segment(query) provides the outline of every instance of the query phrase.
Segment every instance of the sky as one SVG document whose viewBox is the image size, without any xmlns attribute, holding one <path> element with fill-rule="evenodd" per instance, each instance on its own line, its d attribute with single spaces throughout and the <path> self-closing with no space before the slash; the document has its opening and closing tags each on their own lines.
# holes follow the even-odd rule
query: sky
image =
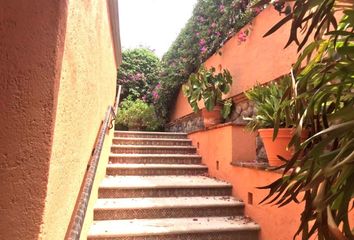
<svg viewBox="0 0 354 240">
<path fill-rule="evenodd" d="M 161 57 L 168 49 L 188 20 L 192 16 L 192 12 L 197 0 L 119 0 L 119 10 L 120 32 L 121 42 L 123 50 L 125 49 L 138 47 L 140 46 L 147 47 L 155 51 L 158 57 Z"/>
</svg>

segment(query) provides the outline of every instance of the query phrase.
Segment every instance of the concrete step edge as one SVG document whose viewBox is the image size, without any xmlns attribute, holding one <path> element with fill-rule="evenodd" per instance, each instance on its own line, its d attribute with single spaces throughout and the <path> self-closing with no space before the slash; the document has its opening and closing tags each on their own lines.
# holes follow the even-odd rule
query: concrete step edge
<svg viewBox="0 0 354 240">
<path fill-rule="evenodd" d="M 111 148 L 119 148 L 126 149 L 124 148 L 135 149 L 196 149 L 196 147 L 192 146 L 178 146 L 174 145 L 170 146 L 166 145 L 122 145 L 112 144 Z"/>
<path fill-rule="evenodd" d="M 128 210 L 138 209 L 136 210 L 145 209 L 167 209 L 189 208 L 230 207 L 243 207 L 245 206 L 244 202 L 231 197 L 172 197 L 160 197 L 158 198 L 127 198 L 123 199 L 119 198 L 99 198 L 95 204 L 94 209 L 95 211 L 104 210 Z M 167 204 L 166 201 L 168 200 L 173 204 Z M 131 202 L 130 205 L 124 204 L 127 202 Z M 179 199 L 183 199 L 183 201 L 177 200 Z M 212 201 L 207 199 L 211 199 L 215 201 Z M 206 198 L 208 201 L 205 201 Z M 225 198 L 225 200 L 222 199 Z"/>
<path fill-rule="evenodd" d="M 191 164 L 141 164 L 121 163 L 110 163 L 107 165 L 107 169 L 177 169 L 175 170 L 182 169 L 207 169 L 209 168 L 205 165 Z"/>
<path fill-rule="evenodd" d="M 117 189 L 115 190 L 124 189 L 170 189 L 187 188 L 191 189 L 206 188 L 206 189 L 211 188 L 232 188 L 232 185 L 230 184 L 216 185 L 211 184 L 203 185 L 189 185 L 186 184 L 182 185 L 175 185 L 149 186 L 101 186 L 98 188 L 104 190 L 113 189 L 111 190 Z"/>
<path fill-rule="evenodd" d="M 169 158 L 167 157 L 176 158 L 201 158 L 201 155 L 195 154 L 191 155 L 193 154 L 138 154 L 120 153 L 110 153 L 109 157 L 118 157 L 137 158 L 144 158 L 148 157 L 155 158 Z"/>
<path fill-rule="evenodd" d="M 159 219 L 118 220 L 110 220 L 94 221 L 93 227 L 91 227 L 89 234 L 89 238 L 98 237 L 122 237 L 145 236 L 171 235 L 184 234 L 204 233 L 227 232 L 252 231 L 259 231 L 261 226 L 251 221 L 246 220 L 244 217 L 236 217 L 233 224 L 226 217 L 199 217 L 197 218 L 181 218 Z M 127 231 L 123 233 L 119 227 L 130 229 L 126 227 L 130 225 L 133 226 L 137 226 L 137 224 L 143 225 L 147 225 L 147 229 L 145 230 L 136 231 L 136 228 L 131 227 L 132 232 Z M 169 225 L 169 223 L 176 222 L 179 224 L 183 223 L 185 221 L 184 225 L 177 226 Z M 192 224 L 198 221 L 205 223 L 200 225 Z M 154 224 L 158 223 L 161 222 L 161 228 L 158 226 L 154 226 Z M 101 225 L 102 227 L 102 232 L 98 231 Z M 216 222 L 220 224 L 218 225 L 212 224 Z M 220 219 L 220 221 L 216 221 L 213 219 Z M 206 219 L 212 220 L 210 222 Z M 225 222 L 223 225 L 223 219 Z M 103 228 L 105 224 L 106 228 Z"/>
<path fill-rule="evenodd" d="M 187 133 L 179 132 L 156 132 L 140 131 L 114 131 L 114 133 L 132 134 L 137 134 L 154 135 L 187 135 Z"/>
<path fill-rule="evenodd" d="M 137 141 L 159 141 L 176 142 L 192 142 L 192 140 L 190 139 L 181 139 L 163 138 L 145 138 L 127 137 L 114 137 L 113 140 L 119 140 L 126 141 L 124 140 Z"/>
</svg>

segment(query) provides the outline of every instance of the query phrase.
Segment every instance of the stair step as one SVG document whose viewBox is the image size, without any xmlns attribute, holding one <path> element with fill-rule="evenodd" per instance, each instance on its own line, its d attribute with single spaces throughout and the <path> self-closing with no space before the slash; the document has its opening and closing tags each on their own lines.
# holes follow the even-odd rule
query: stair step
<svg viewBox="0 0 354 240">
<path fill-rule="evenodd" d="M 89 232 L 88 239 L 92 240 L 97 239 L 136 240 L 176 240 L 174 239 L 183 240 L 239 240 L 254 240 L 258 239 L 259 226 L 247 218 L 241 217 L 205 217 L 203 218 L 182 218 L 148 219 L 111 220 L 99 221 L 94 221 L 94 222 Z"/>
<path fill-rule="evenodd" d="M 107 169 L 107 175 L 198 175 L 207 174 L 208 168 L 204 165 L 180 164 L 128 164 L 114 163 L 112 164 L 108 164 Z"/>
<path fill-rule="evenodd" d="M 161 138 L 135 138 L 119 137 L 115 137 L 113 140 L 113 144 L 122 145 L 148 145 L 169 146 L 191 146 L 192 142 L 190 139 L 181 139 Z"/>
<path fill-rule="evenodd" d="M 160 198 L 118 198 L 98 199 L 95 205 L 94 216 L 94 220 L 132 219 L 165 218 L 192 217 L 225 216 L 236 216 L 243 215 L 244 203 L 229 196 L 225 196 L 221 197 L 182 197 Z"/>
<path fill-rule="evenodd" d="M 187 135 L 186 133 L 174 132 L 154 132 L 136 131 L 115 131 L 114 134 L 115 137 L 121 137 L 140 138 L 163 138 L 182 139 L 187 139 Z"/>
<path fill-rule="evenodd" d="M 192 146 L 164 146 L 144 145 L 112 145 L 111 150 L 112 153 L 122 153 L 143 154 L 195 154 L 196 152 L 196 148 Z"/>
<path fill-rule="evenodd" d="M 141 197 L 168 197 L 191 196 L 223 196 L 231 194 L 232 185 L 228 183 L 203 176 L 174 176 L 107 176 L 102 182 L 99 189 L 99 198 L 117 198 L 121 197 L 125 198 L 130 197 L 130 198 Z"/>
<path fill-rule="evenodd" d="M 200 164 L 201 162 L 201 156 L 197 155 L 185 154 L 163 154 L 159 155 L 155 154 L 111 154 L 108 160 L 112 163 L 126 163 L 147 164 L 151 164 L 149 163 L 157 164 L 161 163 L 166 164 Z"/>
</svg>

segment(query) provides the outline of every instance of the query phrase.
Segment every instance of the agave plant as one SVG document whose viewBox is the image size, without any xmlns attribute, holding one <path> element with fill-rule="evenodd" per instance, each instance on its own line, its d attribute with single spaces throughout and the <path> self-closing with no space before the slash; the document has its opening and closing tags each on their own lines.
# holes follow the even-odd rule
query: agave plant
<svg viewBox="0 0 354 240">
<path fill-rule="evenodd" d="M 223 105 L 222 116 L 225 118 L 230 114 L 232 103 L 231 99 L 224 101 L 222 98 L 222 96 L 230 91 L 230 87 L 232 83 L 232 77 L 230 73 L 227 69 L 223 69 L 221 72 L 217 73 L 215 68 L 206 69 L 204 65 L 202 65 L 197 73 L 192 73 L 189 78 L 187 83 L 183 85 L 182 89 L 185 96 L 187 97 L 188 101 L 195 112 L 199 111 L 198 102 L 203 100 L 205 106 L 208 111 L 212 111 L 216 105 Z"/>
<path fill-rule="evenodd" d="M 292 81 L 285 93 L 283 100 L 295 99 L 295 106 L 294 110 L 297 117 L 295 124 L 297 130 L 290 144 L 294 146 L 297 150 L 293 157 L 286 163 L 283 176 L 271 184 L 262 188 L 269 189 L 271 193 L 261 202 L 274 203 L 279 206 L 283 206 L 291 202 L 305 202 L 301 218 L 301 223 L 295 235 L 301 235 L 303 240 L 308 239 L 317 234 L 319 239 L 337 240 L 354 239 L 353 229 L 349 222 L 349 211 L 353 208 L 354 180 L 354 2 L 350 0 L 324 0 L 320 1 L 308 0 L 297 0 L 293 6 L 291 12 L 272 28 L 266 35 L 271 34 L 287 22 L 291 21 L 291 32 L 287 46 L 294 41 L 298 46 L 298 50 L 302 51 L 291 73 Z M 309 126 L 311 133 L 309 138 L 304 142 L 300 144 L 300 133 L 305 126 Z M 280 128 L 282 110 L 278 110 L 278 120 L 274 128 Z M 335 16 L 336 11 L 341 11 L 343 18 L 338 22 Z M 314 36 L 314 40 L 309 42 L 310 36 Z"/>
</svg>

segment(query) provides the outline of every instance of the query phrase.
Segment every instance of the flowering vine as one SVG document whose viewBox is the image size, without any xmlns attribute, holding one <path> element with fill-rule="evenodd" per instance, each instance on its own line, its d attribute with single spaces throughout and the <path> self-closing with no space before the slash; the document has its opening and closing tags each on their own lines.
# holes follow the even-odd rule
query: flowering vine
<svg viewBox="0 0 354 240">
<path fill-rule="evenodd" d="M 222 47 L 226 41 L 236 34 L 241 29 L 251 21 L 263 8 L 261 7 L 253 9 L 251 6 L 258 0 L 199 0 L 196 5 L 193 11 L 193 15 L 189 20 L 167 52 L 162 59 L 161 88 L 158 90 L 159 94 L 159 99 L 157 102 L 157 109 L 162 116 L 167 116 L 169 107 L 173 102 L 180 87 L 188 78 L 190 74 L 196 71 L 202 63 L 214 53 L 219 53 L 218 49 Z M 239 36 L 239 40 L 246 41 L 249 31 Z"/>
</svg>

